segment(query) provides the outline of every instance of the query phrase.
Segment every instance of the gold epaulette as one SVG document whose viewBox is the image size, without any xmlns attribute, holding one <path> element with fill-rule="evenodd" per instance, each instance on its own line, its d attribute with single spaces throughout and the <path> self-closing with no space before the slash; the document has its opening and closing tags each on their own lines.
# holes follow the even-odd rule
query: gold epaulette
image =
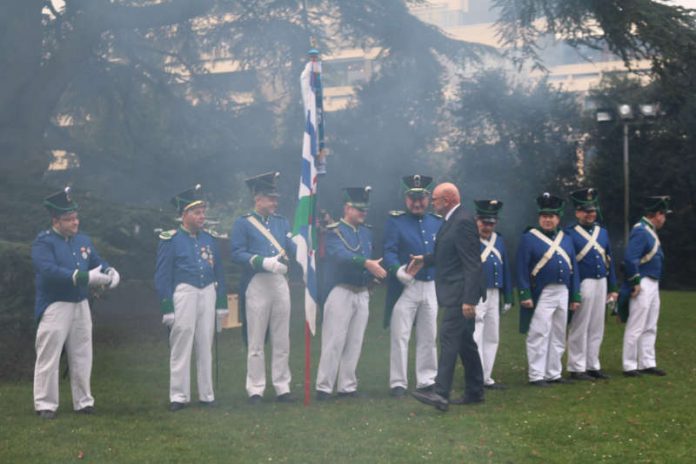
<svg viewBox="0 0 696 464">
<path fill-rule="evenodd" d="M 389 210 L 389 215 L 395 217 L 401 216 L 407 213 L 404 212 L 406 211 L 400 210 L 391 210 L 390 212 Z"/>
<path fill-rule="evenodd" d="M 177 233 L 178 229 L 170 229 L 172 230 L 163 231 L 159 234 L 159 238 L 162 240 L 169 240 Z"/>
<path fill-rule="evenodd" d="M 334 229 L 338 227 L 339 223 L 340 222 L 336 222 L 329 224 L 325 227 L 328 229 Z"/>
</svg>

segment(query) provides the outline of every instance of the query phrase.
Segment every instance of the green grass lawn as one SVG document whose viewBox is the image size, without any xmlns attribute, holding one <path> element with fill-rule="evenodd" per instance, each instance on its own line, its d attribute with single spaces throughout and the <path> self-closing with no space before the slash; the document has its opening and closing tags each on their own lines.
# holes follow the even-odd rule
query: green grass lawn
<svg viewBox="0 0 696 464">
<path fill-rule="evenodd" d="M 462 462 L 695 462 L 696 429 L 695 368 L 696 293 L 664 292 L 657 344 L 658 365 L 668 371 L 668 377 L 625 378 L 621 376 L 621 346 L 623 327 L 612 320 L 608 323 L 602 352 L 603 368 L 613 377 L 609 382 L 581 383 L 538 390 L 527 386 L 524 338 L 517 331 L 517 314 L 514 310 L 502 319 L 501 344 L 493 377 L 509 386 L 509 390 L 488 392 L 484 405 L 451 407 L 449 412 L 442 414 L 409 398 L 396 401 L 388 396 L 388 332 L 382 329 L 382 294 L 374 294 L 371 317 L 359 366 L 360 390 L 370 395 L 365 399 L 345 399 L 309 405 L 273 403 L 274 393 L 269 387 L 264 404 L 258 407 L 247 406 L 245 390 L 245 351 L 238 330 L 224 332 L 219 342 L 221 365 L 217 409 L 202 409 L 196 405 L 177 413 L 168 413 L 168 345 L 156 310 L 140 308 L 127 312 L 103 311 L 95 304 L 95 354 L 92 384 L 98 415 L 81 417 L 72 412 L 67 381 L 61 383 L 61 406 L 56 421 L 41 421 L 32 412 L 32 381 L 0 384 L 0 462 L 101 462 L 319 462 L 434 462 L 439 463 Z M 291 368 L 295 395 L 302 397 L 303 367 L 303 317 L 299 303 L 293 309 Z M 313 339 L 313 380 L 318 361 L 320 337 Z M 460 390 L 463 376 L 458 372 L 455 386 Z"/>
</svg>

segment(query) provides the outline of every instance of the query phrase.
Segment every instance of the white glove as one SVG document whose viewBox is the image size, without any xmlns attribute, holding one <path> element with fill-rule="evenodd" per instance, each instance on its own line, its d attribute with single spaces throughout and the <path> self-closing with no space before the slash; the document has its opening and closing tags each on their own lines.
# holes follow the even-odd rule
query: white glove
<svg viewBox="0 0 696 464">
<path fill-rule="evenodd" d="M 286 274 L 288 269 L 286 265 L 280 262 L 281 254 L 271 257 L 264 258 L 262 264 L 263 269 L 267 271 L 275 274 L 279 274 L 283 275 Z"/>
<path fill-rule="evenodd" d="M 117 287 L 119 285 L 120 281 L 120 275 L 116 269 L 112 267 L 109 267 L 106 271 L 106 275 L 110 276 L 111 278 L 111 282 L 109 286 L 109 289 L 113 289 Z"/>
<path fill-rule="evenodd" d="M 216 332 L 221 332 L 223 323 L 225 319 L 228 315 L 230 310 L 226 309 L 217 309 L 216 312 Z"/>
<path fill-rule="evenodd" d="M 414 281 L 415 280 L 414 276 L 411 275 L 406 272 L 406 265 L 403 265 L 397 269 L 396 275 L 397 279 L 405 286 L 411 285 Z"/>
<path fill-rule="evenodd" d="M 112 279 L 109 275 L 102 273 L 102 266 L 100 265 L 89 271 L 88 285 L 91 287 L 100 286 L 105 286 L 110 284 Z"/>
<path fill-rule="evenodd" d="M 164 325 L 170 329 L 173 327 L 175 320 L 175 313 L 171 312 L 173 313 L 167 313 L 163 315 L 162 322 Z"/>
<path fill-rule="evenodd" d="M 505 314 L 511 309 L 512 305 L 511 303 L 505 303 L 503 306 L 502 311 L 503 316 Z"/>
</svg>

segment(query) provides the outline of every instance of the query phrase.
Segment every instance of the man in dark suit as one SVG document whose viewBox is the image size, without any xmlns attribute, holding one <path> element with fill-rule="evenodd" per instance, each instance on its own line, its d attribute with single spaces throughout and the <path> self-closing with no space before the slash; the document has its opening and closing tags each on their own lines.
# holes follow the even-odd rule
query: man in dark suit
<svg viewBox="0 0 696 464">
<path fill-rule="evenodd" d="M 414 272 L 424 265 L 435 265 L 435 279 L 438 304 L 445 312 L 440 330 L 440 354 L 437 375 L 434 388 L 430 391 L 411 393 L 418 400 L 445 412 L 450 404 L 469 404 L 483 402 L 484 398 L 482 365 L 473 335 L 475 324 L 475 306 L 485 294 L 483 290 L 479 238 L 476 226 L 471 217 L 460 205 L 460 196 L 457 187 L 450 183 L 444 183 L 437 186 L 433 192 L 432 202 L 435 212 L 443 216 L 446 221 L 437 234 L 434 255 L 413 256 L 409 271 Z M 466 389 L 461 398 L 449 401 L 450 393 L 457 356 L 461 357 L 465 369 Z"/>
</svg>

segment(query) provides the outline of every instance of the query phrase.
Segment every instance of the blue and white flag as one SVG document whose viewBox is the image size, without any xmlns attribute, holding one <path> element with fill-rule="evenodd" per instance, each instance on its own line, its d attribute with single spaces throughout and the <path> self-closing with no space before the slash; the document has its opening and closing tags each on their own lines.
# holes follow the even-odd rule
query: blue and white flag
<svg viewBox="0 0 696 464">
<path fill-rule="evenodd" d="M 321 62 L 313 58 L 305 67 L 300 79 L 304 106 L 305 124 L 302 152 L 302 164 L 298 198 L 298 204 L 295 214 L 293 233 L 293 240 L 297 246 L 296 259 L 302 268 L 305 285 L 305 316 L 307 325 L 311 333 L 315 335 L 318 295 L 315 256 L 317 245 L 315 226 L 315 213 L 317 186 L 317 168 L 323 143 L 320 139 L 320 130 L 323 137 L 323 130 L 320 126 L 322 116 L 317 114 L 317 97 L 321 103 Z"/>
</svg>

